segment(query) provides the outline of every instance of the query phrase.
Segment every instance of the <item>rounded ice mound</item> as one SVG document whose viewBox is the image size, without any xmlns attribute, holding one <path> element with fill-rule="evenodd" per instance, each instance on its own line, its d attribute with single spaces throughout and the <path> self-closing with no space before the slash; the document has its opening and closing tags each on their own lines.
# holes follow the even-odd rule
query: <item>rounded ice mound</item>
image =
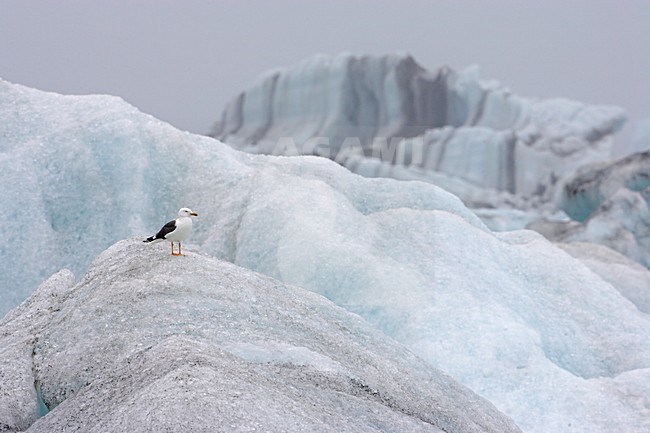
<svg viewBox="0 0 650 433">
<path fill-rule="evenodd" d="M 312 431 L 327 432 L 426 432 L 439 433 L 520 432 L 513 422 L 480 397 L 432 367 L 352 314 L 340 308 L 318 295 L 192 251 L 176 258 L 143 246 L 138 238 L 115 244 L 96 259 L 85 277 L 72 288 L 66 275 L 54 277 L 0 325 L 0 345 L 3 349 L 0 364 L 0 428 L 36 432 L 63 431 L 71 426 L 87 432 L 160 431 L 213 431 L 216 425 L 233 432 L 260 430 L 296 432 Z M 52 286 L 67 285 L 62 297 L 51 298 Z M 37 420 L 39 404 L 45 409 Z M 25 397 L 16 403 L 15 392 Z"/>
</svg>

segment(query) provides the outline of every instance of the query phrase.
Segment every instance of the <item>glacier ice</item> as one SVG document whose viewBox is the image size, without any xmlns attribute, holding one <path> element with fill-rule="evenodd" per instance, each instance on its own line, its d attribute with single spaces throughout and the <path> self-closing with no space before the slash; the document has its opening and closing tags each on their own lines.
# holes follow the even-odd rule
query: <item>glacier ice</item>
<svg viewBox="0 0 650 433">
<path fill-rule="evenodd" d="M 42 280 L 62 268 L 69 268 L 76 274 L 83 273 L 90 260 L 117 240 L 158 230 L 162 219 L 175 217 L 178 207 L 186 205 L 202 208 L 245 198 L 248 179 L 268 161 L 229 150 L 216 141 L 179 131 L 152 117 L 142 114 L 119 98 L 102 96 L 65 96 L 42 92 L 0 80 L 0 182 L 13 188 L 6 188 L 0 198 L 4 223 L 0 227 L 3 242 L 0 246 L 0 273 L 2 277 L 0 315 L 24 299 Z M 390 183 L 379 189 L 380 181 L 370 189 L 365 182 L 350 183 L 336 178 L 346 170 L 337 171 L 313 161 L 305 166 L 304 175 L 324 176 L 359 202 L 367 202 L 368 212 L 384 208 L 416 205 L 426 208 L 444 208 L 463 214 L 481 224 L 458 200 L 447 198 L 448 194 L 417 186 L 404 188 Z M 239 217 L 239 210 L 230 215 L 213 214 L 210 218 L 224 219 L 220 224 L 234 224 Z M 201 229 L 199 222 L 194 235 Z M 236 208 L 246 203 L 238 201 Z"/>
<path fill-rule="evenodd" d="M 557 224 L 541 223 L 537 227 L 547 232 L 551 238 L 557 240 L 595 242 L 605 245 L 650 268 L 650 150 L 626 156 L 611 162 L 584 166 L 571 176 L 567 178 L 560 191 L 558 206 L 574 219 L 570 222 Z"/>
<path fill-rule="evenodd" d="M 650 318 L 628 299 L 644 276 L 631 267 L 620 266 L 620 272 L 631 272 L 629 279 L 604 279 L 582 258 L 576 259 L 533 231 L 494 233 L 456 197 L 431 184 L 361 177 L 322 157 L 276 157 L 239 152 L 215 140 L 185 133 L 142 113 L 115 97 L 63 97 L 0 81 L 0 177 L 17 188 L 0 196 L 3 244 L 0 266 L 4 312 L 21 300 L 43 279 L 64 267 L 82 276 L 90 260 L 117 240 L 150 233 L 159 227 L 161 216 L 174 215 L 180 206 L 189 206 L 200 213 L 188 247 L 325 295 L 336 303 L 360 315 L 428 361 L 490 401 L 527 432 L 608 432 L 614 424 L 622 433 L 650 430 L 650 411 L 641 397 L 650 384 Z M 265 362 L 270 359 L 317 364 L 323 369 L 335 369 L 337 364 L 319 356 L 312 348 L 288 350 L 281 340 L 270 345 L 232 343 L 228 348 L 248 362 Z M 169 255 L 165 245 L 156 245 L 151 251 Z"/>
<path fill-rule="evenodd" d="M 439 433 L 520 432 L 513 422 L 490 404 L 367 324 L 363 320 L 315 294 L 193 251 L 175 258 L 143 245 L 139 238 L 118 242 L 100 255 L 77 285 L 69 271 L 61 271 L 48 280 L 22 305 L 0 322 L 0 430 L 36 432 L 70 431 L 99 432 L 164 431 L 212 431 L 427 432 Z M 39 399 L 50 412 L 39 418 Z"/>
<path fill-rule="evenodd" d="M 650 150 L 629 155 L 610 162 L 583 166 L 569 177 L 563 184 L 558 206 L 575 220 L 584 221 L 601 206 L 604 201 L 612 196 L 618 191 L 622 189 L 638 192 L 642 192 L 650 186 Z"/>
<path fill-rule="evenodd" d="M 636 262 L 617 252 L 603 245 L 591 243 L 572 242 L 570 243 L 558 244 L 561 248 L 573 256 L 579 259 L 588 267 L 606 281 L 613 285 L 620 293 L 636 305 L 640 311 L 650 314 L 650 271 Z"/>
<path fill-rule="evenodd" d="M 279 155 L 315 154 L 329 157 L 352 171 L 367 177 L 384 177 L 433 183 L 458 196 L 493 229 L 500 230 L 539 227 L 556 213 L 555 202 L 579 168 L 609 161 L 614 136 L 624 121 L 623 111 L 616 107 L 589 105 L 561 98 L 543 100 L 518 96 L 498 83 L 481 80 L 476 66 L 460 72 L 445 66 L 432 72 L 422 68 L 410 55 L 360 56 L 345 53 L 335 56 L 319 55 L 308 58 L 294 67 L 272 71 L 263 75 L 227 105 L 212 134 L 235 148 L 250 152 Z M 637 218 L 632 218 L 612 229 L 595 222 L 578 234 L 562 240 L 597 242 L 612 247 L 647 266 L 650 250 L 643 240 L 645 229 L 636 234 Z M 601 199 L 586 194 L 563 201 L 559 207 L 580 220 L 586 217 L 576 207 L 597 205 Z M 639 123 L 637 142 L 643 139 L 643 123 Z M 622 212 L 630 207 L 621 199 Z"/>
<path fill-rule="evenodd" d="M 613 135 L 620 127 L 624 118 L 622 110 L 616 107 L 588 105 L 560 98 L 545 100 L 520 97 L 498 83 L 481 80 L 476 66 L 459 72 L 445 66 L 433 72 L 422 68 L 410 55 L 360 56 L 345 53 L 335 56 L 319 55 L 308 58 L 294 67 L 267 72 L 229 103 L 211 134 L 236 148 L 256 153 L 277 154 L 313 154 L 328 156 L 352 170 L 371 177 L 407 177 L 434 183 L 451 191 L 473 207 L 502 205 L 504 195 L 538 203 L 552 201 L 557 181 L 583 164 L 609 159 Z"/>
</svg>

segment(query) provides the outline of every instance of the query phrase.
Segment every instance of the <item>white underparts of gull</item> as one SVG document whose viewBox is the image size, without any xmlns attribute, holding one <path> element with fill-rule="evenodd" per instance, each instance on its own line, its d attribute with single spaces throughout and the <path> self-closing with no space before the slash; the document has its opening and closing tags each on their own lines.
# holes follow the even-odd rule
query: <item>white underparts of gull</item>
<svg viewBox="0 0 650 433">
<path fill-rule="evenodd" d="M 156 243 L 165 240 L 170 241 L 171 247 L 171 254 L 174 256 L 178 256 L 182 254 L 181 246 L 181 242 L 188 238 L 192 230 L 192 216 L 198 216 L 198 214 L 190 209 L 184 207 L 179 210 L 177 219 L 170 221 L 163 226 L 155 236 L 151 236 L 143 241 L 147 243 Z M 174 247 L 174 242 L 178 243 L 178 252 L 175 252 Z"/>
</svg>

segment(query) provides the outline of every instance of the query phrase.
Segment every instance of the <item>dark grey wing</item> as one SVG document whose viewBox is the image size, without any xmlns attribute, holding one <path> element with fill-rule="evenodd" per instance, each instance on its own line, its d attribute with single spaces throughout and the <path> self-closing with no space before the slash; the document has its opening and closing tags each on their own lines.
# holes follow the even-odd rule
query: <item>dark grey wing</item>
<svg viewBox="0 0 650 433">
<path fill-rule="evenodd" d="M 176 229 L 176 222 L 177 221 L 173 220 L 165 224 L 157 234 L 156 233 L 155 239 L 165 239 L 165 238 L 168 234 Z"/>
</svg>

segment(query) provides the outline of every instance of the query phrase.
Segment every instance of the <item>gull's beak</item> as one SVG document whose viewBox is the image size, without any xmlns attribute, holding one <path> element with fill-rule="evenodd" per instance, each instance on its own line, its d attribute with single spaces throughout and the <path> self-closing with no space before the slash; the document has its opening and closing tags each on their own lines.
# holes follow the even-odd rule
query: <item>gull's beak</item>
<svg viewBox="0 0 650 433">
<path fill-rule="evenodd" d="M 191 212 L 190 215 L 193 216 L 197 216 L 199 215 L 195 212 Z"/>
</svg>

